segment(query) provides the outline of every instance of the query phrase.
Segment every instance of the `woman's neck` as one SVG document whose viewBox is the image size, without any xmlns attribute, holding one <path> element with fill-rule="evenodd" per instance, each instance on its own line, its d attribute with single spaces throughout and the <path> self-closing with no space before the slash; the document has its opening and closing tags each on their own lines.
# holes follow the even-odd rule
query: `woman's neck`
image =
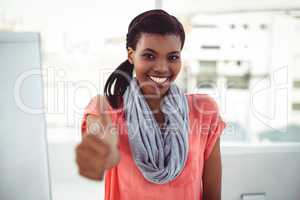
<svg viewBox="0 0 300 200">
<path fill-rule="evenodd" d="M 165 120 L 165 116 L 163 112 L 161 110 L 161 105 L 160 107 L 162 99 L 162 98 L 160 99 L 146 99 L 146 101 L 148 104 L 153 114 L 156 121 L 161 129 L 164 128 Z"/>
<path fill-rule="evenodd" d="M 157 98 L 153 99 L 155 98 L 149 99 L 149 98 L 147 99 L 146 97 L 146 101 L 149 106 L 151 110 L 154 114 L 161 113 L 161 104 L 162 98 Z"/>
</svg>

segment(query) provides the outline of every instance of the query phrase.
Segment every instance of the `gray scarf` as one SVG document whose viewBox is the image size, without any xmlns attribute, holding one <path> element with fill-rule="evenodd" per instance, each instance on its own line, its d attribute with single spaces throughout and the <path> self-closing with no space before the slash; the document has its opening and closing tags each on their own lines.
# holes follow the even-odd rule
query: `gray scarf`
<svg viewBox="0 0 300 200">
<path fill-rule="evenodd" d="M 134 77 L 131 81 L 123 96 L 124 100 L 125 115 L 127 123 L 130 148 L 135 162 L 138 168 L 146 179 L 152 183 L 163 184 L 175 179 L 182 171 L 186 163 L 188 152 L 188 129 L 188 105 L 186 97 L 174 83 L 171 83 L 168 92 L 164 97 L 161 109 L 165 116 L 165 131 L 162 133 L 156 120 L 151 110 L 139 88 L 137 79 Z"/>
</svg>

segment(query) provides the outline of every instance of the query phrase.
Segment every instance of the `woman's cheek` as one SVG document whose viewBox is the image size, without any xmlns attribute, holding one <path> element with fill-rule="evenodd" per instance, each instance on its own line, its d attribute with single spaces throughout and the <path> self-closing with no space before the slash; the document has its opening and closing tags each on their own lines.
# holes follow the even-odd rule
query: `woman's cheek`
<svg viewBox="0 0 300 200">
<path fill-rule="evenodd" d="M 146 76 L 146 75 L 149 71 L 151 69 L 151 65 L 150 67 L 148 62 L 142 62 L 144 61 L 140 62 L 135 66 L 136 74 L 140 75 L 140 76 L 144 75 L 142 76 Z"/>
<path fill-rule="evenodd" d="M 181 70 L 181 62 L 180 62 L 174 66 L 172 81 L 174 81 L 180 72 Z"/>
</svg>

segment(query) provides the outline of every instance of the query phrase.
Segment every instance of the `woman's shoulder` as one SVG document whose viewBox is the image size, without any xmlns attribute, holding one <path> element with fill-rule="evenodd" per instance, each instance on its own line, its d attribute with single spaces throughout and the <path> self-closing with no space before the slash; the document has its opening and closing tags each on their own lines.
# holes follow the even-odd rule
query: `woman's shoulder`
<svg viewBox="0 0 300 200">
<path fill-rule="evenodd" d="M 111 106 L 110 106 L 108 101 L 106 97 L 103 95 L 98 94 L 94 96 L 90 99 L 90 101 L 88 105 L 89 106 L 87 107 L 92 106 L 96 108 L 100 111 L 107 111 L 111 110 Z"/>
<path fill-rule="evenodd" d="M 124 119 L 125 118 L 125 114 L 123 106 L 122 106 L 119 108 L 113 108 L 110 104 L 106 96 L 104 95 L 99 94 L 97 95 L 92 97 L 89 104 L 91 104 L 86 108 L 87 110 L 89 106 L 90 107 L 97 111 L 96 114 L 97 115 L 101 114 L 98 112 L 102 112 L 102 114 L 106 114 L 109 115 L 113 123 L 117 123 L 121 121 L 118 120 L 122 118 Z"/>
<path fill-rule="evenodd" d="M 218 106 L 216 102 L 212 97 L 207 94 L 195 93 L 188 93 L 190 94 L 185 94 L 188 100 L 190 111 L 199 114 L 213 114 L 217 112 L 218 112 Z"/>
<path fill-rule="evenodd" d="M 119 114 L 117 113 L 122 113 L 122 108 L 120 108 L 116 109 L 111 106 L 106 96 L 104 95 L 98 94 L 94 96 L 93 96 L 90 100 L 88 104 L 85 109 L 87 111 L 93 111 L 93 114 L 98 115 L 100 115 L 100 113 L 108 114 L 112 116 Z"/>
</svg>

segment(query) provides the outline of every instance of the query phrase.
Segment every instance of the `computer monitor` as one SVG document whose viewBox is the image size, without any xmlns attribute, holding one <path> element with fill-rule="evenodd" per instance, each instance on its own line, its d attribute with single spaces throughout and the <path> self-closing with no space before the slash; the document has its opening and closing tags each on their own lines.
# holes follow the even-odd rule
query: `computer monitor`
<svg viewBox="0 0 300 200">
<path fill-rule="evenodd" d="M 231 145 L 227 146 L 222 144 L 222 199 L 227 200 L 293 200 L 300 199 L 300 178 L 299 174 L 300 164 L 300 145 L 296 143 L 292 144 L 263 144 L 255 145 L 251 144 Z"/>
<path fill-rule="evenodd" d="M 41 65 L 40 38 L 38 33 L 22 33 L 0 32 L 0 115 L 0 200 L 50 200 L 51 198 L 46 133 L 46 127 L 43 100 L 43 90 L 41 74 Z"/>
</svg>

